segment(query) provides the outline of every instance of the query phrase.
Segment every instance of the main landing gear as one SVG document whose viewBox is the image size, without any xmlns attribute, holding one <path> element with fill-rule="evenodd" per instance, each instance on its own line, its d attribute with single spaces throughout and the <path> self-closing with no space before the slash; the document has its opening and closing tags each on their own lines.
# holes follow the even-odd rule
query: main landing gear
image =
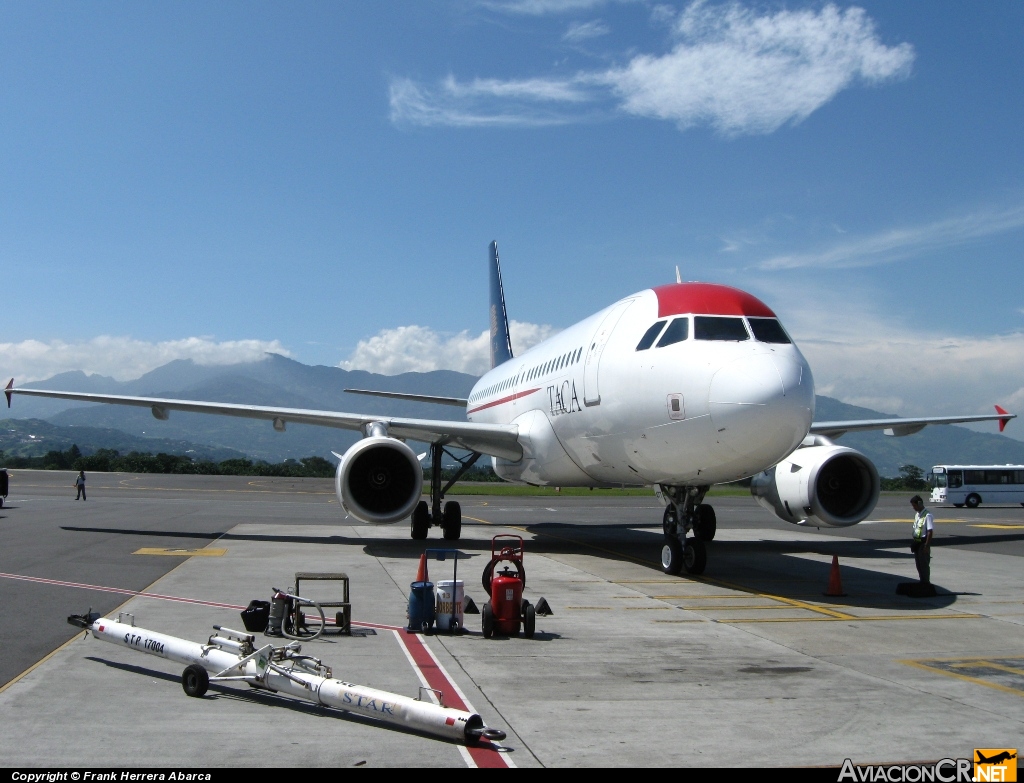
<svg viewBox="0 0 1024 783">
<path fill-rule="evenodd" d="M 717 527 L 716 515 L 711 505 L 701 503 L 709 487 L 672 487 L 662 486 L 662 490 L 669 500 L 663 516 L 663 529 L 665 537 L 661 560 L 663 571 L 671 575 L 677 575 L 683 570 L 690 574 L 699 575 L 705 570 L 707 559 L 705 543 L 714 539 Z M 686 534 L 692 531 L 694 536 L 688 538 Z"/>
<path fill-rule="evenodd" d="M 432 464 L 430 486 L 430 504 L 422 500 L 415 507 L 411 517 L 411 538 L 419 540 L 426 539 L 430 526 L 441 526 L 444 540 L 460 540 L 462 521 L 460 504 L 455 501 L 445 502 L 442 510 L 442 502 L 445 494 L 456 482 L 480 457 L 481 453 L 473 452 L 461 459 L 450 452 L 441 444 L 431 444 L 430 448 Z M 441 482 L 441 474 L 442 458 L 445 453 L 461 465 L 453 477 L 442 489 Z"/>
</svg>

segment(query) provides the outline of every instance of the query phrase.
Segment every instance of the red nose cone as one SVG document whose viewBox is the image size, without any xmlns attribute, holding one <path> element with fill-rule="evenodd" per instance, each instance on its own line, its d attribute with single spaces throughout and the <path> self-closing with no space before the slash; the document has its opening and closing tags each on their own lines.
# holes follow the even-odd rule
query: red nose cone
<svg viewBox="0 0 1024 783">
<path fill-rule="evenodd" d="M 767 317 L 775 317 L 775 313 L 757 298 L 739 289 L 721 285 L 702 283 L 679 283 L 655 287 L 653 290 L 657 296 L 659 309 L 658 317 L 689 313 L 709 315 L 721 315 Z"/>
</svg>

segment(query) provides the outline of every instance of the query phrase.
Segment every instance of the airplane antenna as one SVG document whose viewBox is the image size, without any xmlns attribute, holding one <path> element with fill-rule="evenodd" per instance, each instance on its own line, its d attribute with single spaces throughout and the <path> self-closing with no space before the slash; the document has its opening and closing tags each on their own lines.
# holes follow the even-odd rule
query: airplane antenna
<svg viewBox="0 0 1024 783">
<path fill-rule="evenodd" d="M 681 277 L 680 271 L 678 266 L 677 264 L 675 268 L 676 276 L 676 283 L 678 284 L 682 282 Z"/>
</svg>

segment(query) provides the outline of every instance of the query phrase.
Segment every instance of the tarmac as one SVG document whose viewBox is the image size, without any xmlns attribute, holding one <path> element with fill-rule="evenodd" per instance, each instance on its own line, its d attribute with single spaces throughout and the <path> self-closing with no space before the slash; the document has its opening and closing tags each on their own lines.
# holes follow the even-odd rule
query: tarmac
<svg viewBox="0 0 1024 783">
<path fill-rule="evenodd" d="M 938 521 L 932 568 L 937 597 L 917 599 L 895 594 L 896 584 L 917 579 L 911 552 L 909 493 L 885 495 L 869 521 L 841 530 L 796 527 L 771 518 L 748 497 L 714 498 L 719 527 L 703 577 L 668 577 L 660 571 L 661 507 L 655 497 L 459 497 L 465 524 L 460 542 L 444 542 L 435 528 L 426 542 L 411 541 L 407 524 L 368 527 L 343 518 L 329 480 L 90 474 L 87 502 L 73 500 L 72 473 L 12 470 L 10 495 L 0 513 L 0 721 L 0 765 L 8 767 L 492 767 L 781 767 L 904 762 L 971 757 L 974 748 L 1018 747 L 1024 732 L 1024 508 L 934 509 Z M 215 624 L 241 628 L 238 610 L 306 571 L 345 572 L 350 578 L 355 634 L 305 642 L 303 652 L 322 658 L 340 679 L 414 697 L 424 685 L 441 689 L 446 704 L 462 703 L 508 735 L 502 743 L 474 748 L 238 685 L 215 683 L 203 699 L 182 693 L 179 664 L 95 640 L 65 622 L 90 608 L 113 617 L 130 612 L 140 627 L 204 642 Z M 524 536 L 527 599 L 547 598 L 554 614 L 538 618 L 536 638 L 482 638 L 478 615 L 468 615 L 465 634 L 423 636 L 404 632 L 409 588 L 424 548 L 460 548 L 459 575 L 478 606 L 487 598 L 479 582 L 493 536 L 502 533 Z M 838 555 L 844 596 L 825 596 L 834 554 Z M 452 562 L 429 562 L 432 579 L 451 578 Z"/>
</svg>

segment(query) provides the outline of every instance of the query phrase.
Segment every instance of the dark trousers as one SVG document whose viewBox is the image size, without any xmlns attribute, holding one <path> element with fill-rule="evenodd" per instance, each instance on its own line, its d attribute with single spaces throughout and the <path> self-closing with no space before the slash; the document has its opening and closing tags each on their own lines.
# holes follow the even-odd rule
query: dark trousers
<svg viewBox="0 0 1024 783">
<path fill-rule="evenodd" d="M 930 584 L 930 546 L 925 546 L 922 544 L 914 554 L 915 558 L 915 562 L 919 575 L 920 581 L 924 584 Z"/>
<path fill-rule="evenodd" d="M 83 484 L 81 485 L 77 485 L 78 494 L 76 496 L 76 500 L 79 499 L 87 500 L 86 496 L 85 485 Z"/>
</svg>

